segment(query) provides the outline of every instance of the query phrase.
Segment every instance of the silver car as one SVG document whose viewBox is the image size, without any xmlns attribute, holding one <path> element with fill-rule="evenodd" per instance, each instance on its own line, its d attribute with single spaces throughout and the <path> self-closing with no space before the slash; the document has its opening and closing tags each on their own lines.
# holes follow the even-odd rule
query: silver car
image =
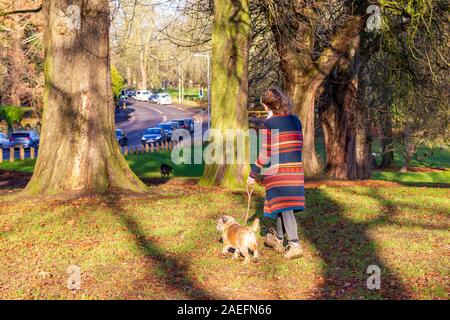
<svg viewBox="0 0 450 320">
<path fill-rule="evenodd" d="M 38 148 L 40 139 L 39 134 L 35 131 L 20 131 L 16 132 L 13 132 L 10 137 L 10 147 L 12 147 L 17 148 L 22 147 L 26 149 L 32 147 L 36 149 Z"/>
<path fill-rule="evenodd" d="M 0 132 L 0 148 L 3 149 L 8 149 L 10 145 L 8 136 L 5 134 Z"/>
</svg>

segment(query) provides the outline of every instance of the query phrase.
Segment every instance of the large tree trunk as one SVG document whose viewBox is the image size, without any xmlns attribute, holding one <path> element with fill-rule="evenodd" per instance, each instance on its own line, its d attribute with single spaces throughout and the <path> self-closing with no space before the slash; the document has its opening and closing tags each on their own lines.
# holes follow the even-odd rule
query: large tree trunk
<svg viewBox="0 0 450 320">
<path fill-rule="evenodd" d="M 140 70 L 141 82 L 139 88 L 142 90 L 147 90 L 148 83 L 147 76 L 147 71 L 146 62 L 144 56 L 145 54 L 142 48 L 139 52 L 139 60 Z"/>
<path fill-rule="evenodd" d="M 326 150 L 326 173 L 332 177 L 340 179 L 347 179 L 348 175 L 348 165 L 347 160 L 351 159 L 350 154 L 355 150 L 351 147 L 355 144 L 353 140 L 354 136 L 350 133 L 351 129 L 350 124 L 350 115 L 346 109 L 353 106 L 345 102 L 345 87 L 344 83 L 337 79 L 331 78 L 329 82 L 325 85 L 325 90 L 322 101 L 319 107 L 319 114 L 323 130 Z"/>
<path fill-rule="evenodd" d="M 131 69 L 128 65 L 126 68 L 127 77 L 126 81 L 127 89 L 131 89 L 132 88 L 132 84 Z"/>
<path fill-rule="evenodd" d="M 49 0 L 43 2 L 43 13 L 45 17 L 44 41 L 45 57 L 45 86 L 43 123 L 40 150 L 33 177 L 24 191 L 28 193 L 43 193 L 52 194 L 70 191 L 77 192 L 103 192 L 116 188 L 142 192 L 146 187 L 129 168 L 127 163 L 121 154 L 114 133 L 114 114 L 110 72 L 109 47 L 109 26 L 110 22 L 109 4 L 107 0 L 74 1 L 64 0 Z M 81 21 L 79 29 L 67 20 L 70 15 L 76 19 L 76 9 L 68 11 L 68 5 L 78 5 L 81 9 Z"/>
<path fill-rule="evenodd" d="M 298 115 L 302 122 L 303 140 L 303 155 L 302 159 L 304 164 L 305 174 L 310 177 L 318 175 L 321 171 L 315 148 L 315 123 L 314 119 L 315 109 L 315 100 L 318 88 L 322 81 L 320 80 L 308 79 L 304 77 L 302 78 L 306 80 L 301 80 L 300 83 L 292 81 L 284 81 L 283 87 L 287 95 L 291 97 L 293 101 L 293 108 L 292 113 Z M 285 71 L 285 75 L 290 73 L 290 71 Z"/>
<path fill-rule="evenodd" d="M 317 176 L 321 171 L 315 148 L 315 126 L 314 122 L 315 108 L 315 100 L 318 89 L 326 78 L 330 74 L 339 58 L 347 51 L 360 31 L 363 24 L 362 16 L 353 16 L 337 31 L 329 45 L 318 58 L 314 58 L 316 48 L 314 43 L 315 31 L 310 19 L 304 17 L 312 17 L 314 13 L 310 6 L 303 6 L 303 2 L 298 0 L 290 4 L 287 11 L 291 18 L 285 17 L 280 21 L 269 16 L 269 20 L 274 21 L 272 28 L 281 62 L 281 69 L 283 76 L 283 88 L 293 101 L 293 113 L 299 116 L 302 122 L 304 139 L 303 148 L 303 160 L 306 177 Z"/>
<path fill-rule="evenodd" d="M 381 137 L 381 143 L 382 161 L 379 167 L 383 169 L 388 169 L 393 167 L 394 163 L 393 139 L 392 126 L 392 114 L 387 110 L 380 113 Z"/>
<path fill-rule="evenodd" d="M 362 59 L 362 63 L 360 70 L 358 89 L 357 95 L 355 103 L 356 104 L 354 120 L 355 120 L 355 141 L 356 171 L 356 177 L 359 179 L 370 179 L 372 172 L 372 164 L 371 147 L 372 141 L 369 116 L 369 110 L 365 98 L 362 96 L 366 90 L 364 90 L 366 76 L 367 70 L 366 66 L 370 57 L 366 55 Z"/>
<path fill-rule="evenodd" d="M 250 39 L 250 29 L 249 0 L 215 0 L 214 24 L 212 38 L 212 97 L 211 122 L 212 128 L 221 132 L 224 136 L 227 129 L 240 130 L 248 130 L 248 116 L 247 112 L 248 90 L 248 62 Z M 227 161 L 222 164 L 206 164 L 201 183 L 207 185 L 235 186 L 244 182 L 244 178 L 248 170 L 248 163 L 231 163 Z M 237 153 L 238 147 L 235 140 L 235 149 Z M 224 147 L 223 154 L 227 153 Z M 236 160 L 236 154 L 232 157 Z"/>
<path fill-rule="evenodd" d="M 360 81 L 368 58 L 360 56 L 359 49 L 359 35 L 348 53 L 338 64 L 334 73 L 329 78 L 326 87 L 323 101 L 319 108 L 320 117 L 325 138 L 326 152 L 326 169 L 329 176 L 340 179 L 365 179 L 370 177 L 370 145 L 368 129 L 368 115 L 367 110 L 358 94 L 360 90 Z"/>
</svg>

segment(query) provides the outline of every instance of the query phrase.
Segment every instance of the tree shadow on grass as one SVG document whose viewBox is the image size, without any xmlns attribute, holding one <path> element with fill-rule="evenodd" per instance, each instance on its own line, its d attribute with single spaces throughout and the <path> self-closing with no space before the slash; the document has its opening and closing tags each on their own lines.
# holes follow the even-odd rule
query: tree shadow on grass
<svg viewBox="0 0 450 320">
<path fill-rule="evenodd" d="M 22 172 L 16 171 L 12 171 L 0 170 L 0 190 L 8 190 L 21 189 L 25 187 L 28 183 L 31 178 L 31 174 L 29 173 Z"/>
<path fill-rule="evenodd" d="M 318 250 L 318 254 L 324 262 L 323 273 L 324 281 L 321 287 L 320 298 L 333 299 L 362 298 L 375 299 L 379 298 L 388 299 L 409 299 L 408 290 L 402 282 L 382 259 L 379 254 L 380 246 L 368 236 L 371 221 L 358 223 L 351 220 L 345 215 L 343 206 L 321 189 L 307 189 L 307 211 L 298 215 L 301 234 Z M 373 264 L 381 268 L 381 290 L 369 290 L 367 286 L 367 280 L 369 276 L 366 269 Z"/>
<path fill-rule="evenodd" d="M 207 292 L 197 284 L 188 274 L 188 264 L 175 257 L 171 256 L 155 243 L 144 231 L 137 220 L 126 212 L 114 195 L 109 196 L 105 196 L 105 201 L 108 206 L 117 216 L 121 224 L 125 226 L 127 230 L 133 237 L 135 243 L 142 254 L 150 262 L 147 267 L 152 269 L 147 271 L 148 280 L 156 277 L 163 282 L 164 291 L 169 293 L 172 292 L 175 296 L 180 295 L 189 299 L 203 300 L 218 299 L 210 293 Z M 145 286 L 146 284 L 141 282 L 136 286 Z"/>
<path fill-rule="evenodd" d="M 395 203 L 397 202 L 386 197 L 377 189 L 371 189 L 370 192 L 364 192 L 360 193 L 353 190 L 348 192 L 357 196 L 364 196 L 376 200 L 381 208 L 381 214 L 376 218 L 366 224 L 372 228 L 381 225 L 392 225 L 400 227 L 420 228 L 424 230 L 429 230 L 444 231 L 449 230 L 448 223 L 445 223 L 448 218 L 448 209 L 443 207 L 433 207 L 433 215 L 441 219 L 438 223 L 422 222 L 418 222 L 411 219 L 407 219 L 405 216 L 401 217 L 401 221 L 397 221 L 396 219 L 401 213 L 399 207 L 399 205 L 410 210 L 423 210 L 423 206 L 411 203 L 397 204 Z"/>
<path fill-rule="evenodd" d="M 157 186 L 165 184 L 169 182 L 171 178 L 159 177 L 145 177 L 140 179 L 143 182 L 148 186 Z"/>
<path fill-rule="evenodd" d="M 408 299 L 410 296 L 405 285 L 386 264 L 379 255 L 379 247 L 375 241 L 370 238 L 367 232 L 371 225 L 370 221 L 366 223 L 356 223 L 348 218 L 344 212 L 344 208 L 324 191 L 318 188 L 308 188 L 306 195 L 307 202 L 305 211 L 296 214 L 298 220 L 300 237 L 308 240 L 317 251 L 318 256 L 323 260 L 322 276 L 323 280 L 316 296 L 319 299 Z M 367 268 L 372 265 L 377 265 L 381 270 L 381 290 L 369 290 L 367 286 L 367 279 L 371 274 L 367 274 Z M 255 213 L 249 220 L 261 215 L 264 198 L 259 196 L 254 198 L 256 204 Z M 261 230 L 262 235 L 275 226 L 275 221 L 270 219 L 262 219 Z M 309 259 L 306 255 L 300 259 Z M 299 277 L 303 276 L 299 273 Z"/>
</svg>

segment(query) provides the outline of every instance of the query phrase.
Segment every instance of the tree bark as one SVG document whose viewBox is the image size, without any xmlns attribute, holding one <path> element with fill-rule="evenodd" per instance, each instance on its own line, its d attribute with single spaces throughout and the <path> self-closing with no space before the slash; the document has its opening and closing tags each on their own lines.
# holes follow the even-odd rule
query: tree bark
<svg viewBox="0 0 450 320">
<path fill-rule="evenodd" d="M 5 58 L 6 71 L 5 84 L 5 92 L 0 103 L 8 105 L 21 106 L 21 94 L 24 90 L 25 86 L 23 83 L 26 73 L 25 67 L 27 62 L 21 47 L 22 39 L 21 40 L 22 33 L 20 29 L 15 31 L 9 31 L 6 33 L 9 44 L 7 46 Z M 11 21 L 7 23 L 7 27 L 12 29 L 17 28 L 18 24 Z"/>
<path fill-rule="evenodd" d="M 384 111 L 380 113 L 381 135 L 381 143 L 382 161 L 380 165 L 380 169 L 388 169 L 393 167 L 394 163 L 393 139 L 392 126 L 392 114 L 388 111 Z"/>
<path fill-rule="evenodd" d="M 371 147 L 372 141 L 369 116 L 369 109 L 365 98 L 361 95 L 363 95 L 365 83 L 362 79 L 366 79 L 367 68 L 367 64 L 370 58 L 368 55 L 362 56 L 362 64 L 360 68 L 359 81 L 357 95 L 355 103 L 356 104 L 355 113 L 355 137 L 356 175 L 357 179 L 370 179 L 372 174 L 372 162 Z"/>
<path fill-rule="evenodd" d="M 126 81 L 127 87 L 127 89 L 131 89 L 132 88 L 132 84 L 131 69 L 128 65 L 126 68 L 127 77 Z"/>
<path fill-rule="evenodd" d="M 359 96 L 360 90 L 360 83 L 368 58 L 360 56 L 359 47 L 359 35 L 348 53 L 336 67 L 336 71 L 328 79 L 323 100 L 319 107 L 319 112 L 325 139 L 326 151 L 326 169 L 329 176 L 340 179 L 366 179 L 370 177 L 370 135 L 368 125 L 368 112 Z"/>
<path fill-rule="evenodd" d="M 211 123 L 212 129 L 216 129 L 224 135 L 227 129 L 248 131 L 248 124 L 247 104 L 248 100 L 248 64 L 250 40 L 250 28 L 251 22 L 249 12 L 249 0 L 215 0 L 214 23 L 212 37 L 212 89 Z M 249 167 L 248 163 L 232 163 L 228 161 L 222 164 L 206 164 L 201 183 L 207 185 L 234 186 L 244 183 L 244 179 Z M 238 150 L 236 142 L 234 140 L 234 151 Z M 224 147 L 223 154 L 227 153 Z"/>
<path fill-rule="evenodd" d="M 141 78 L 140 89 L 143 90 L 147 90 L 148 83 L 147 76 L 147 71 L 146 62 L 144 56 L 145 54 L 142 48 L 139 52 L 139 58 L 140 74 Z"/>
<path fill-rule="evenodd" d="M 142 192 L 146 187 L 129 168 L 127 163 L 121 154 L 114 133 L 114 114 L 110 72 L 109 39 L 110 12 L 108 0 L 73 1 L 65 0 L 50 0 L 43 2 L 43 12 L 45 17 L 44 38 L 45 62 L 45 85 L 43 123 L 39 154 L 33 176 L 24 192 L 32 194 L 40 193 L 53 194 L 67 192 L 105 192 L 115 188 Z M 67 20 L 69 15 L 74 13 L 68 11 L 68 5 L 78 5 L 81 12 L 79 29 Z"/>
</svg>

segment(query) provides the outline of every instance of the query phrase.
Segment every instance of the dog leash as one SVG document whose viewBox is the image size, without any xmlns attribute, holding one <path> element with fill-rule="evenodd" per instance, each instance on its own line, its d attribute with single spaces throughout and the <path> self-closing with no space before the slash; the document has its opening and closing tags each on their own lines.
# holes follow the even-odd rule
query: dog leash
<svg viewBox="0 0 450 320">
<path fill-rule="evenodd" d="M 248 217 L 250 209 L 251 200 L 251 196 L 254 190 L 255 186 L 255 184 L 252 184 L 252 186 L 250 190 L 249 189 L 249 183 L 248 185 L 247 183 L 246 188 L 248 199 L 248 203 L 246 216 L 244 226 L 246 226 L 247 225 Z"/>
</svg>

